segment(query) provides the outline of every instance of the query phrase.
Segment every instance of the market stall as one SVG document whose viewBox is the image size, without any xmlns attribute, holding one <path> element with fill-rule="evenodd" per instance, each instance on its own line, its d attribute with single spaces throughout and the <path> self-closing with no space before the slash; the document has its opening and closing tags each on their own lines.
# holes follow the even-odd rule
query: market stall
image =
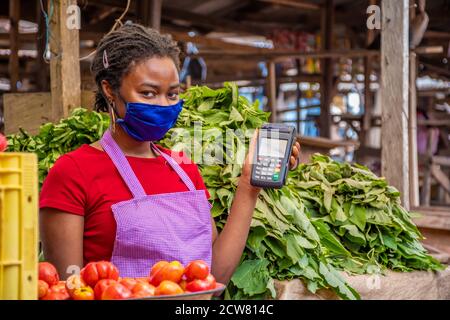
<svg viewBox="0 0 450 320">
<path fill-rule="evenodd" d="M 418 1 L 348 1 L 189 1 L 99 1 L 86 3 L 82 9 L 76 0 L 37 1 L 34 14 L 20 12 L 21 2 L 12 0 L 7 8 L 10 22 L 0 41 L 8 42 L 8 93 L 3 94 L 4 126 L 9 148 L 0 155 L 0 299 L 86 300 L 101 299 L 209 299 L 220 295 L 220 299 L 421 299 L 450 299 L 449 239 L 448 110 L 442 107 L 436 120 L 436 101 L 448 106 L 448 91 L 444 91 L 428 106 L 433 119 L 415 119 L 420 96 L 415 83 L 419 76 L 438 74 L 450 88 L 445 52 L 449 29 L 431 21 L 429 34 L 426 30 L 427 10 L 435 13 L 447 7 Z M 104 150 L 114 165 L 102 178 L 116 174 L 125 181 L 106 183 L 100 187 L 99 202 L 73 209 L 79 199 L 71 199 L 71 213 L 81 216 L 123 186 L 130 210 L 138 207 L 139 197 L 149 197 L 141 183 L 138 178 L 122 149 L 137 142 L 157 141 L 158 147 L 145 148 L 145 157 L 164 156 L 158 171 L 171 172 L 154 180 L 162 184 L 184 183 L 176 192 L 199 192 L 184 205 L 176 198 L 156 201 L 157 213 L 187 211 L 202 214 L 200 228 L 190 234 L 184 228 L 197 218 L 183 220 L 181 229 L 168 232 L 156 230 L 162 240 L 179 233 L 180 242 L 166 240 L 160 248 L 141 224 L 143 215 L 117 237 L 91 239 L 91 247 L 109 247 L 104 259 L 87 259 L 82 248 L 77 259 L 79 275 L 67 277 L 55 252 L 47 249 L 54 261 L 48 263 L 41 243 L 58 232 L 58 222 L 51 230 L 38 219 L 38 197 L 49 175 L 65 177 L 52 185 L 56 192 L 46 198 L 75 196 L 76 192 L 61 187 L 67 184 L 81 189 L 81 197 L 101 180 L 83 180 L 88 169 L 102 164 L 99 159 L 85 162 L 85 170 L 72 171 L 54 164 L 70 152 L 91 147 L 89 156 Z M 287 168 L 291 168 L 283 188 L 253 189 L 242 183 L 251 136 L 266 122 L 289 124 L 297 129 L 301 154 L 287 154 Z M 167 87 L 174 91 L 174 80 L 182 82 L 180 92 L 168 92 L 172 113 L 160 104 L 148 104 L 172 120 L 170 125 L 141 108 L 146 101 L 135 102 L 116 97 L 102 81 L 122 81 L 132 65 L 155 58 L 168 58 L 174 75 Z M 137 24 L 124 23 L 127 18 L 171 34 L 183 51 L 180 71 L 175 67 L 180 48 L 174 49 L 172 41 Z M 367 30 L 367 6 L 371 5 L 383 11 L 379 28 Z M 171 150 L 193 160 L 188 173 L 160 150 Z M 217 238 L 225 234 L 216 251 L 235 253 L 221 258 L 219 267 L 211 263 L 214 247 L 210 234 Z M 86 28 L 65 28 L 72 16 L 71 7 L 81 11 Z M 37 56 L 30 65 L 19 47 L 22 42 L 35 45 Z M 117 248 L 116 243 L 133 232 L 132 241 L 150 241 L 135 251 L 128 242 Z M 426 128 L 426 153 L 420 158 L 421 141 L 415 138 L 421 126 Z M 18 21 L 25 18 L 36 22 L 26 34 Z M 20 90 L 20 77 L 33 72 L 34 80 L 22 82 L 31 90 Z M 378 166 L 363 166 L 354 160 L 371 158 Z M 194 241 L 201 259 L 185 250 Z M 417 23 L 413 43 L 409 43 L 410 25 Z M 148 253 L 149 243 L 167 256 Z M 117 199 L 106 208 L 116 216 Z M 134 122 L 120 112 L 136 111 Z M 152 45 L 164 48 L 156 57 Z M 419 62 L 430 57 L 431 68 Z M 350 20 L 348 11 L 362 13 Z M 111 224 L 95 221 L 92 228 Z M 133 142 L 120 145 L 117 137 Z M 236 248 L 222 243 L 241 242 Z M 166 227 L 176 221 L 159 221 Z M 38 239 L 38 227 L 46 228 Z M 89 68 L 95 75 L 95 82 L 87 72 Z M 169 74 L 152 70 L 146 74 Z M 134 256 L 123 263 L 121 256 Z M 106 35 L 116 42 L 101 40 Z M 129 63 L 127 55 L 138 57 Z"/>
</svg>

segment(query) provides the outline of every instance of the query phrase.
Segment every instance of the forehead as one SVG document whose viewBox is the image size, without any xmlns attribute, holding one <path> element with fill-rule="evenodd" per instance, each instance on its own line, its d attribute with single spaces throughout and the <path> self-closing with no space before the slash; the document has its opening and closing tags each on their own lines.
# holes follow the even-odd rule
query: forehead
<svg viewBox="0 0 450 320">
<path fill-rule="evenodd" d="M 165 82 L 169 82 L 171 83 L 179 81 L 178 71 L 172 59 L 168 57 L 153 57 L 144 60 L 138 63 L 131 65 L 129 70 L 125 76 L 124 75 L 123 81 L 132 81 L 137 84 L 143 81 L 151 81 L 164 83 Z"/>
</svg>

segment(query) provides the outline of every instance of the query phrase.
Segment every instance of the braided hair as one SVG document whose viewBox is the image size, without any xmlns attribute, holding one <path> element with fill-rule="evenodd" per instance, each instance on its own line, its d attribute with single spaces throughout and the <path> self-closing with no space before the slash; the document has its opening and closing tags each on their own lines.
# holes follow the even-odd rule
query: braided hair
<svg viewBox="0 0 450 320">
<path fill-rule="evenodd" d="M 119 28 L 103 37 L 99 43 L 93 60 L 91 66 L 91 71 L 95 79 L 97 90 L 95 98 L 95 111 L 108 112 L 108 102 L 104 96 L 101 84 L 102 80 L 106 80 L 109 83 L 113 90 L 117 92 L 121 86 L 122 78 L 130 71 L 131 67 L 149 58 L 156 57 L 168 57 L 172 59 L 178 71 L 180 67 L 180 50 L 175 41 L 173 41 L 170 35 L 163 35 L 154 29 L 148 28 L 138 24 L 128 22 Z"/>
</svg>

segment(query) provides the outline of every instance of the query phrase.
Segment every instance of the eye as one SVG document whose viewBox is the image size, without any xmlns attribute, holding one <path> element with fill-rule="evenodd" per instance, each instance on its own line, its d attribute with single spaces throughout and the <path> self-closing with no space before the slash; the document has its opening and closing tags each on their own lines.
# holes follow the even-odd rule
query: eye
<svg viewBox="0 0 450 320">
<path fill-rule="evenodd" d="M 168 98 L 174 100 L 178 99 L 179 93 L 180 92 L 169 92 L 168 94 Z"/>
<path fill-rule="evenodd" d="M 154 98 L 156 97 L 156 93 L 152 91 L 144 91 L 140 93 L 142 94 L 140 95 L 142 95 L 147 98 Z"/>
</svg>

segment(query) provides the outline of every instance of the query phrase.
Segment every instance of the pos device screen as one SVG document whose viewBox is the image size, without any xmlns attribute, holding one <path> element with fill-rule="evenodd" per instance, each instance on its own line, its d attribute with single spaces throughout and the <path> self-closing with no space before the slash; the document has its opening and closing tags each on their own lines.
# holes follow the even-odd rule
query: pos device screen
<svg viewBox="0 0 450 320">
<path fill-rule="evenodd" d="M 284 157 L 287 146 L 288 140 L 275 139 L 265 138 L 261 138 L 259 146 L 259 150 L 258 155 L 263 156 L 268 156 L 272 157 L 283 158 Z"/>
</svg>

